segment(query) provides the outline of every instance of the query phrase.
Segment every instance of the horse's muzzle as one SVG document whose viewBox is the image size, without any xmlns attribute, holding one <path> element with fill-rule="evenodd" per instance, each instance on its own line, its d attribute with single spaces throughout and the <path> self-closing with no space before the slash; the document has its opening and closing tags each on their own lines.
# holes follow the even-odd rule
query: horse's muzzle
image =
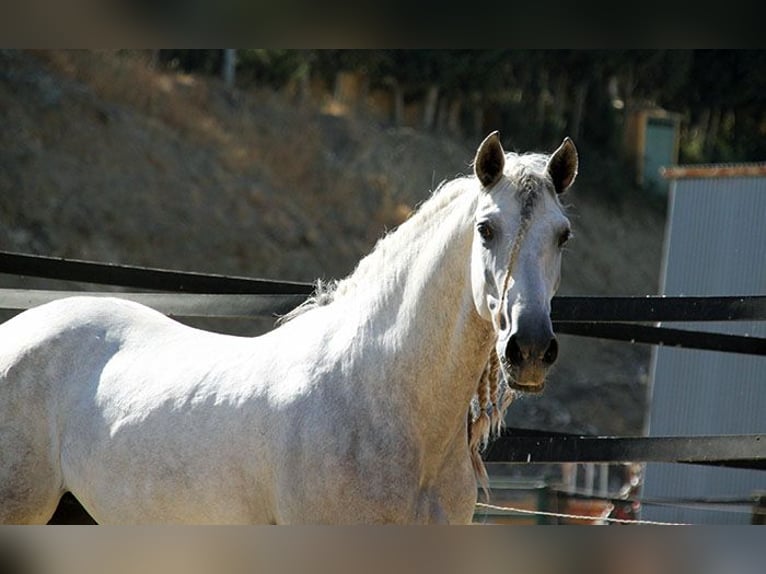
<svg viewBox="0 0 766 574">
<path fill-rule="evenodd" d="M 558 342 L 549 327 L 539 330 L 531 335 L 520 330 L 508 338 L 500 355 L 502 368 L 510 386 L 516 390 L 531 393 L 538 393 L 543 390 L 547 371 L 557 358 L 558 354 Z"/>
</svg>

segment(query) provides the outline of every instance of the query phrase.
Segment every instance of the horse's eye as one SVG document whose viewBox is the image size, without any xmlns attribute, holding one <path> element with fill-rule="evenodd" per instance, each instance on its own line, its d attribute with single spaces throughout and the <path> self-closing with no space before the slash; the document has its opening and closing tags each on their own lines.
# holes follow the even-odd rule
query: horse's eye
<svg viewBox="0 0 766 574">
<path fill-rule="evenodd" d="M 494 231 L 490 223 L 485 221 L 483 221 L 477 224 L 477 231 L 483 241 L 488 242 L 494 237 Z"/>
<path fill-rule="evenodd" d="M 571 237 L 571 231 L 569 228 L 565 228 L 560 234 L 558 238 L 558 245 L 560 248 L 564 246 L 569 240 Z"/>
</svg>

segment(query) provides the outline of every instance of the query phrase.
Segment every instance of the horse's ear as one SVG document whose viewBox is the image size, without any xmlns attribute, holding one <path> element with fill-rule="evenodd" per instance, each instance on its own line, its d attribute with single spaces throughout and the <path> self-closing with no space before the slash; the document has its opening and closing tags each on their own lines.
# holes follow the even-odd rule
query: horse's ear
<svg viewBox="0 0 766 574">
<path fill-rule="evenodd" d="M 498 131 L 494 131 L 485 138 L 478 148 L 474 162 L 474 172 L 484 188 L 488 188 L 498 181 L 501 176 L 502 176 L 505 162 L 505 153 L 500 142 Z"/>
<path fill-rule="evenodd" d="M 562 193 L 571 186 L 575 179 L 578 171 L 578 154 L 574 142 L 567 136 L 560 146 L 551 156 L 548 162 L 547 170 L 553 182 L 557 194 Z"/>
</svg>

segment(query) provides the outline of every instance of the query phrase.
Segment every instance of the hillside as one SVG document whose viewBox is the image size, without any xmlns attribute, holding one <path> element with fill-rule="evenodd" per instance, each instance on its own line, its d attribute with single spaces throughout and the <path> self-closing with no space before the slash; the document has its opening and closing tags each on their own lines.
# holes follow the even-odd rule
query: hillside
<svg viewBox="0 0 766 574">
<path fill-rule="evenodd" d="M 290 96 L 263 90 L 228 92 L 214 79 L 154 70 L 141 61 L 105 53 L 0 51 L 0 246 L 4 250 L 206 272 L 307 281 L 345 276 L 383 232 L 398 225 L 442 180 L 468 171 L 476 145 L 406 128 L 395 129 L 334 107 L 331 113 L 322 101 L 297 105 Z M 664 223 L 662 208 L 645 202 L 635 191 L 602 188 L 622 185 L 609 180 L 594 158 L 582 153 L 579 180 L 568 195 L 575 236 L 565 257 L 562 294 L 603 295 L 649 294 L 656 293 Z M 562 336 L 561 358 L 543 397 L 523 398 L 511 407 L 509 424 L 557 430 L 609 433 L 640 433 L 643 423 L 649 348 Z M 267 326 L 209 325 L 252 335 Z M 0 276 L 3 286 L 42 284 Z"/>
</svg>

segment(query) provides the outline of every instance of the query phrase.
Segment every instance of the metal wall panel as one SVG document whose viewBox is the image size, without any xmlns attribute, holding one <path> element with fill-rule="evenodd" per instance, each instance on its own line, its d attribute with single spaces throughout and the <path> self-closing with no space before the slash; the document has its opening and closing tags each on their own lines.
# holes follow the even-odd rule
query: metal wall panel
<svg viewBox="0 0 766 574">
<path fill-rule="evenodd" d="M 670 209 L 666 234 L 661 293 L 667 295 L 705 296 L 724 295 L 766 295 L 766 177 L 733 177 L 703 179 L 678 179 L 671 186 Z M 653 351 L 651 408 L 648 431 L 653 436 L 766 433 L 766 358 L 761 357 L 658 347 Z M 646 469 L 643 496 L 647 498 L 747 498 L 757 491 L 766 491 L 766 472 L 685 465 L 649 464 Z M 711 507 L 701 506 L 672 507 L 644 505 L 643 518 L 662 521 L 725 524 L 748 524 L 751 518 L 748 506 Z M 762 322 L 679 324 L 668 325 L 742 335 L 766 336 L 766 324 Z"/>
</svg>

